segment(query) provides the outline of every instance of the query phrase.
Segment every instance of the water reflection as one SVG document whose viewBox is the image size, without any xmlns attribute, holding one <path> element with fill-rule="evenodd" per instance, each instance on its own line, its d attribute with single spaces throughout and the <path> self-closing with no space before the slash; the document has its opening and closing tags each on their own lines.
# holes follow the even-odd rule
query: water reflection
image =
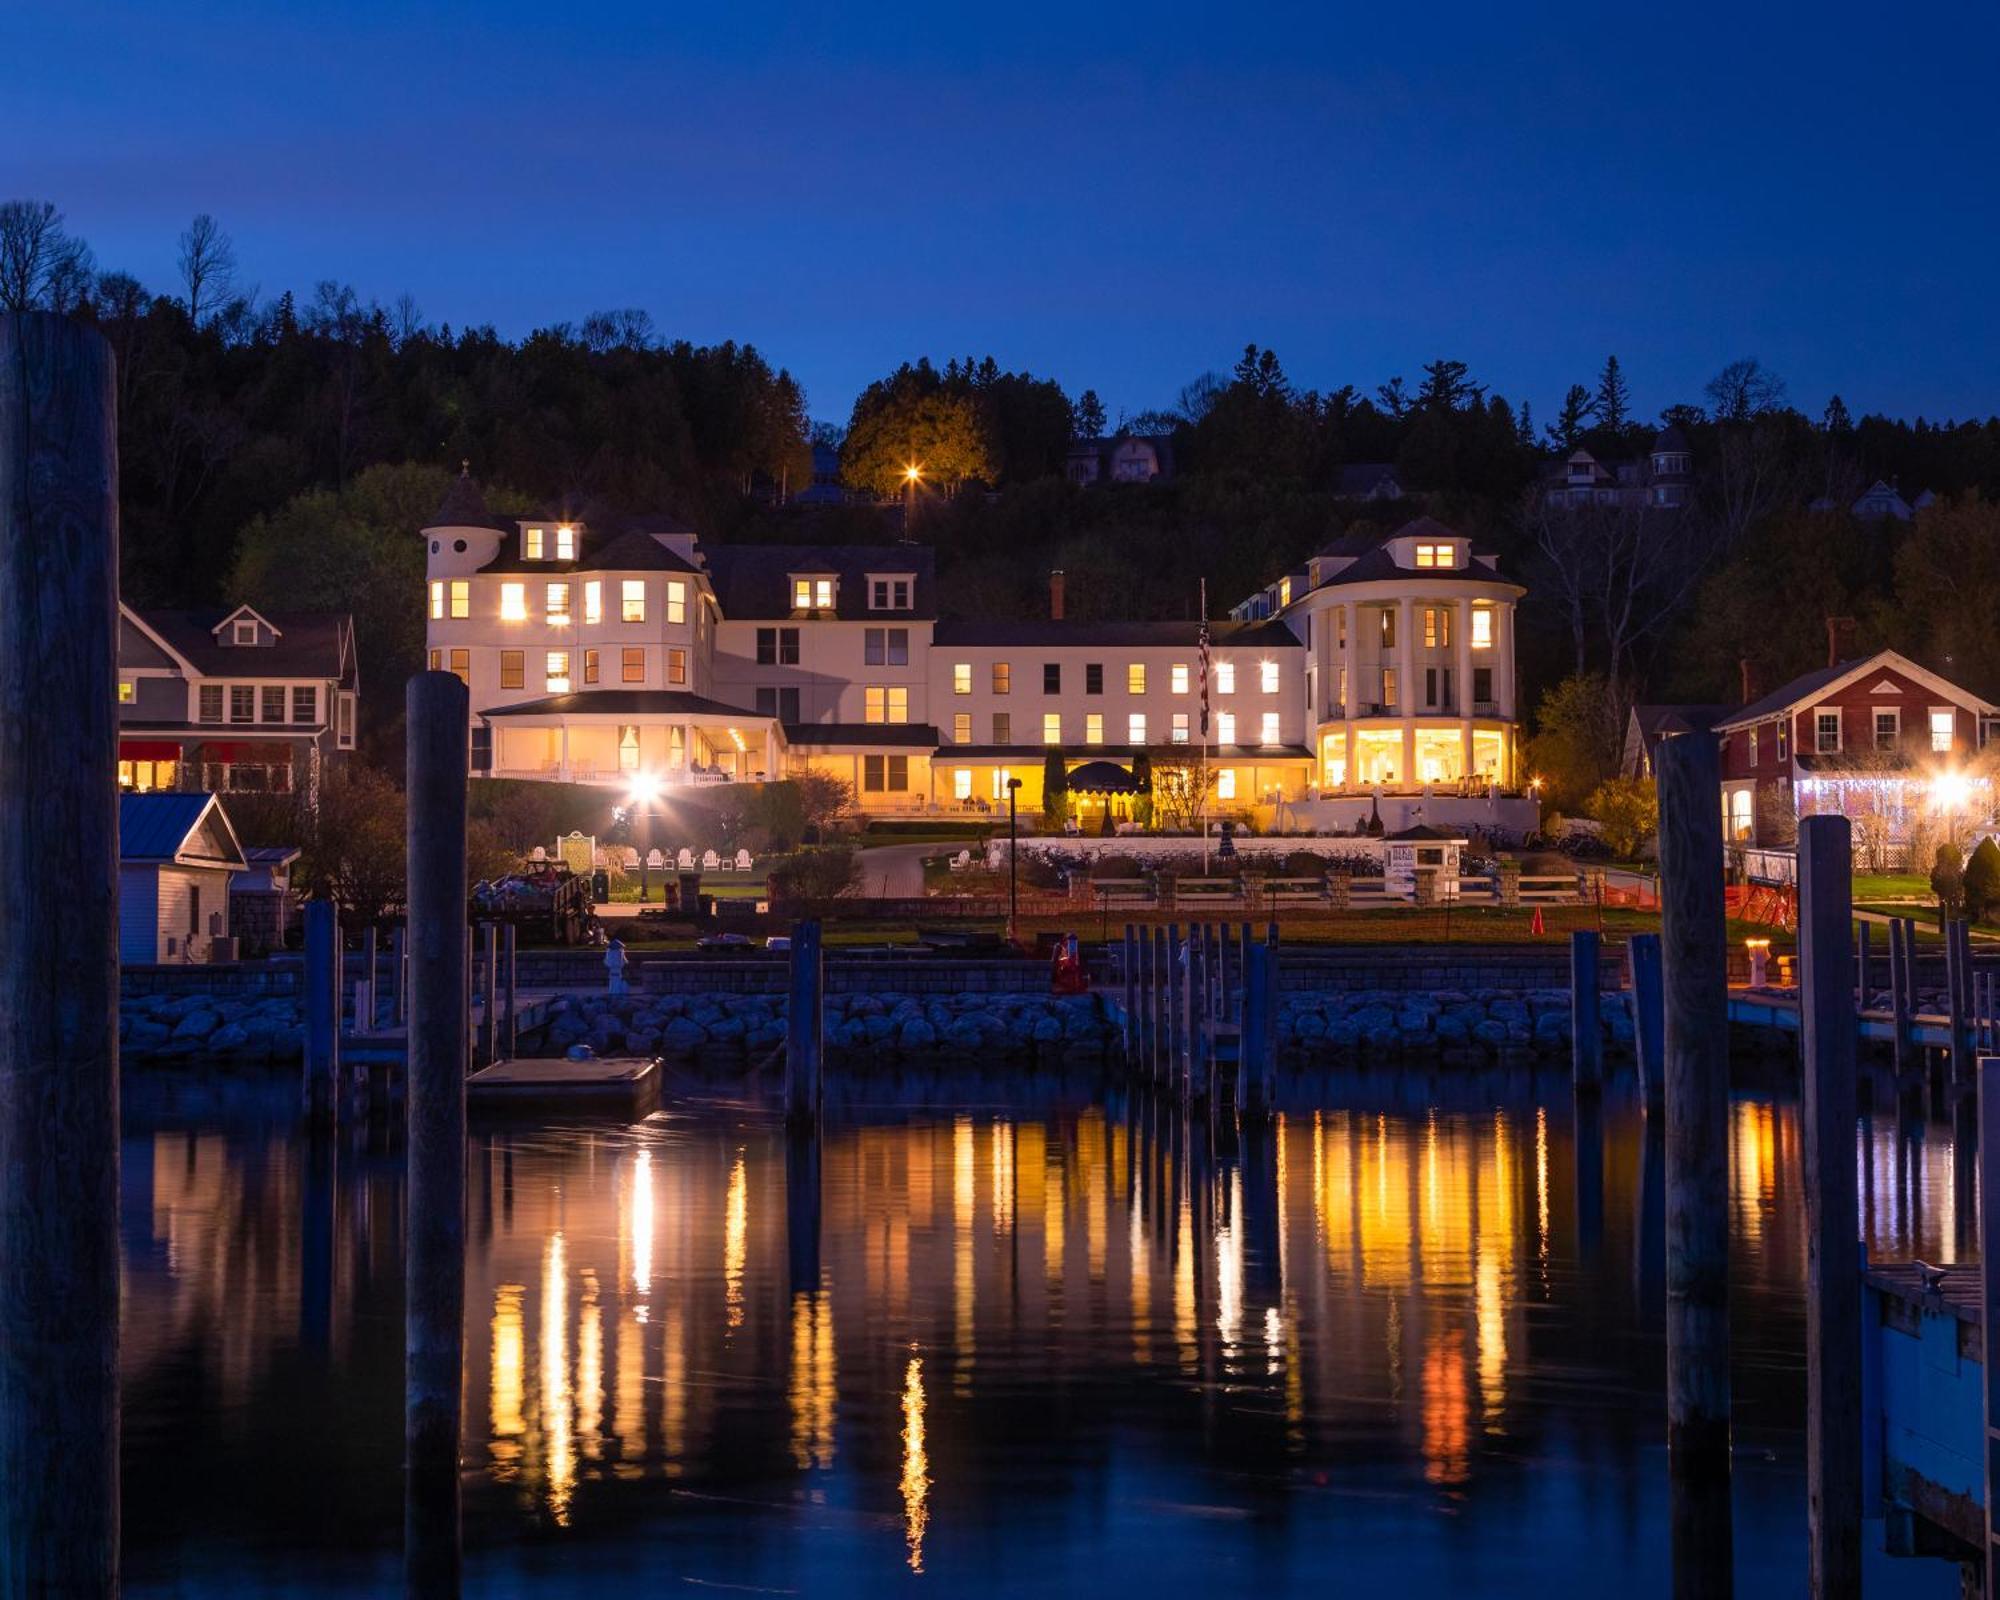
<svg viewBox="0 0 2000 1600">
<path fill-rule="evenodd" d="M 540 1541 L 565 1550 L 552 1592 L 597 1592 L 630 1539 L 670 1538 L 699 1582 L 795 1589 L 829 1548 L 860 1593 L 898 1569 L 958 1592 L 1004 1592 L 1119 1536 L 1158 1554 L 1155 1588 L 1219 1580 L 1253 1550 L 1272 1584 L 1362 1580 L 1471 1553 L 1433 1524 L 1441 1510 L 1504 1574 L 1665 1566 L 1659 1308 L 1645 1298 L 1658 1157 L 1632 1109 L 1607 1102 L 1601 1122 L 1601 1240 L 1576 1251 L 1577 1107 L 1478 1092 L 1414 1109 L 1364 1087 L 1241 1133 L 1153 1103 L 897 1117 L 829 1129 L 819 1151 L 818 1208 L 784 1203 L 805 1169 L 774 1123 L 665 1121 L 618 1133 L 528 1132 L 486 1140 L 472 1164 L 506 1199 L 476 1235 L 468 1270 L 467 1583 Z M 327 1481 L 396 1480 L 399 1436 L 374 1420 L 400 1395 L 398 1174 L 393 1154 L 340 1162 L 330 1255 L 331 1367 L 301 1369 L 301 1292 L 325 1211 L 306 1204 L 307 1155 L 288 1138 L 197 1133 L 127 1142 L 128 1478 L 135 1593 L 180 1582 L 229 1550 L 319 1539 Z M 1731 1110 L 1733 1272 L 1743 1430 L 1761 1456 L 1740 1471 L 1737 1535 L 1742 1572 L 1791 1573 L 1802 1550 L 1799 1120 L 1792 1104 L 1743 1098 Z M 1856 1131 L 1865 1227 L 1873 1249 L 1953 1259 L 1952 1129 L 1873 1117 Z M 192 1457 L 230 1484 L 254 1483 L 274 1453 L 303 1461 L 297 1507 L 238 1492 L 195 1497 L 180 1482 Z M 285 1430 L 314 1407 L 352 1417 L 317 1456 Z M 813 1226 L 815 1271 L 798 1282 L 791 1233 Z"/>
</svg>

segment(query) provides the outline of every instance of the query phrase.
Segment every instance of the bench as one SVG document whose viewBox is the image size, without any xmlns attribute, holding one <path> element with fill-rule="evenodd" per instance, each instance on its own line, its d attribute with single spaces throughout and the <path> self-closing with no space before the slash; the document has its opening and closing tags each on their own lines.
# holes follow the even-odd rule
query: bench
<svg viewBox="0 0 2000 1600">
<path fill-rule="evenodd" d="M 1239 907 L 1245 903 L 1241 881 L 1234 878 L 1182 878 L 1173 883 L 1174 903 L 1176 907 Z"/>
</svg>

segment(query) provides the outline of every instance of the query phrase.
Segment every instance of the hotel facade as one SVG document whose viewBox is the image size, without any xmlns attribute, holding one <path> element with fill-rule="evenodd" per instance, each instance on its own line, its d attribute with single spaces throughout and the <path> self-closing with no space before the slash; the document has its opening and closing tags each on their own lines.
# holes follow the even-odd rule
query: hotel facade
<svg viewBox="0 0 2000 1600">
<path fill-rule="evenodd" d="M 1462 536 L 1426 519 L 1384 536 L 1345 538 L 1208 626 L 1205 739 L 1202 630 L 1198 621 L 1075 621 L 1063 616 L 1061 574 L 1052 575 L 1049 618 L 1022 622 L 939 620 L 932 551 L 918 546 L 701 545 L 693 530 L 659 519 L 605 525 L 555 518 L 492 518 L 469 478 L 460 478 L 426 530 L 428 662 L 468 682 L 474 775 L 616 785 L 700 786 L 829 771 L 851 782 L 859 810 L 872 815 L 1004 812 L 1011 779 L 1022 812 L 1039 810 L 1046 759 L 1129 766 L 1143 750 L 1157 766 L 1206 751 L 1214 815 L 1237 815 L 1260 826 L 1351 827 L 1376 811 L 1390 828 L 1417 820 L 1531 828 L 1533 804 L 1520 799 L 1513 657 L 1513 607 L 1522 593 Z M 1086 825 L 1106 806 L 1123 816 L 1123 796 L 1077 796 Z"/>
</svg>

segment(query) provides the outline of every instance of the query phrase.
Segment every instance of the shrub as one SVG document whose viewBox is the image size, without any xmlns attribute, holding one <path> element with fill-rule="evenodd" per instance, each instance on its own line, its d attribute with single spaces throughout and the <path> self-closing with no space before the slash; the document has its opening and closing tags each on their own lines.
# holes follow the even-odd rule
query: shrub
<svg viewBox="0 0 2000 1600">
<path fill-rule="evenodd" d="M 1984 920 L 2000 908 L 2000 847 L 1990 835 L 1979 843 L 1966 866 L 1963 876 L 1963 887 L 1966 916 L 1972 920 Z"/>
<path fill-rule="evenodd" d="M 778 859 L 770 865 L 766 876 L 771 899 L 796 904 L 808 910 L 821 906 L 852 891 L 858 872 L 858 859 L 854 851 L 844 846 L 831 846 L 796 852 Z"/>
<path fill-rule="evenodd" d="M 1659 823 L 1657 791 L 1651 779 L 1612 778 L 1598 785 L 1585 802 L 1585 814 L 1600 825 L 1602 839 L 1613 857 L 1634 860 L 1657 834 Z"/>
<path fill-rule="evenodd" d="M 1947 842 L 1937 845 L 1929 883 L 1938 900 L 1941 921 L 1953 920 L 1963 915 L 1965 910 L 1966 874 L 1962 855 L 1956 845 Z"/>
</svg>

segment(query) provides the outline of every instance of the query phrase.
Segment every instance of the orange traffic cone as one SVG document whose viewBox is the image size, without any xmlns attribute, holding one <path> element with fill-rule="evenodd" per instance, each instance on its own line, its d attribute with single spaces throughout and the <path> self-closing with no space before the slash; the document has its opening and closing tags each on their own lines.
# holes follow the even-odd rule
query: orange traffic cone
<svg viewBox="0 0 2000 1600">
<path fill-rule="evenodd" d="M 1533 911 L 1530 930 L 1532 935 L 1544 935 L 1546 930 L 1541 906 L 1536 906 Z"/>
</svg>

